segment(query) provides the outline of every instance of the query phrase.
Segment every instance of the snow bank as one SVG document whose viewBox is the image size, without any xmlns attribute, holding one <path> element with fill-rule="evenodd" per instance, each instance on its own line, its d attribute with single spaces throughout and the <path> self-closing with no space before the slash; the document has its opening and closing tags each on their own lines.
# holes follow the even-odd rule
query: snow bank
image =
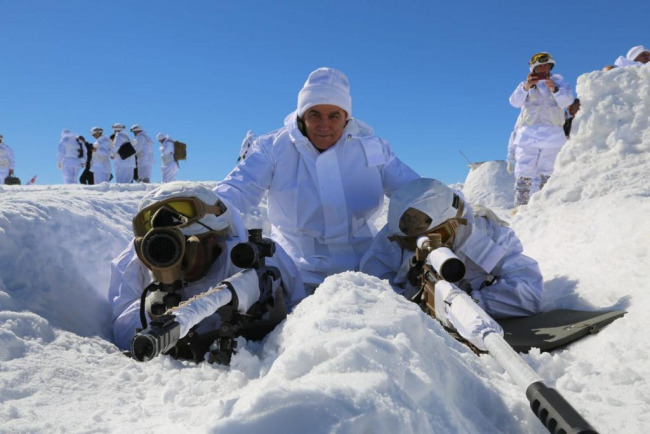
<svg viewBox="0 0 650 434">
<path fill-rule="evenodd" d="M 514 205 L 514 186 L 515 182 L 514 175 L 507 173 L 507 165 L 505 161 L 488 161 L 477 165 L 471 169 L 468 174 L 462 189 L 466 199 L 471 203 L 478 203 L 494 209 L 511 209 Z"/>
<path fill-rule="evenodd" d="M 579 77 L 577 90 L 583 106 L 575 121 L 576 132 L 561 151 L 554 174 L 545 188 L 533 196 L 529 204 L 514 217 L 513 226 L 524 244 L 526 253 L 539 260 L 546 281 L 545 308 L 568 307 L 591 309 L 615 308 L 628 310 L 628 314 L 591 339 L 586 339 L 555 355 L 554 360 L 541 360 L 541 370 L 552 370 L 560 389 L 567 389 L 570 401 L 579 407 L 590 408 L 590 421 L 597 427 L 609 427 L 612 432 L 645 432 L 650 424 L 650 363 L 650 345 L 646 339 L 650 301 L 650 227 L 645 223 L 650 214 L 650 64 L 642 67 L 628 67 L 605 72 L 597 71 Z"/>
</svg>

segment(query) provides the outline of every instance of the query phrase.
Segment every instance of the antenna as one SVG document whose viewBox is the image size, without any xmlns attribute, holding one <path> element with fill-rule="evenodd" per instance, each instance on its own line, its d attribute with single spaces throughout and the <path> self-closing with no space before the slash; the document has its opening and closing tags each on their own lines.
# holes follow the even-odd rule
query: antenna
<svg viewBox="0 0 650 434">
<path fill-rule="evenodd" d="M 470 165 L 471 166 L 473 166 L 473 164 L 469 159 L 462 151 L 463 150 L 459 150 L 460 153 Z"/>
</svg>

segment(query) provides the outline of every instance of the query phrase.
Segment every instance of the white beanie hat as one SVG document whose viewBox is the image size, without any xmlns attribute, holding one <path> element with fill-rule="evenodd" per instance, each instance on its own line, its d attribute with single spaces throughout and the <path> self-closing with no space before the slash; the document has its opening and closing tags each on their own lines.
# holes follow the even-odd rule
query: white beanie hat
<svg viewBox="0 0 650 434">
<path fill-rule="evenodd" d="M 138 124 L 134 124 L 131 128 L 130 131 L 133 132 L 141 132 L 143 131 L 142 127 Z"/>
<path fill-rule="evenodd" d="M 90 131 L 92 135 L 93 134 L 98 133 L 103 133 L 103 129 L 100 127 L 94 126 L 96 127 L 92 127 Z"/>
<path fill-rule="evenodd" d="M 297 114 L 300 118 L 310 108 L 314 106 L 324 104 L 337 106 L 346 112 L 349 119 L 352 114 L 352 103 L 350 93 L 350 87 L 348 79 L 342 72 L 331 68 L 323 67 L 312 72 L 309 76 L 298 96 Z"/>
<path fill-rule="evenodd" d="M 159 133 L 156 135 L 156 139 L 159 141 L 163 140 L 165 139 L 165 135 L 163 133 Z"/>
<path fill-rule="evenodd" d="M 633 61 L 642 53 L 650 50 L 641 45 L 640 46 L 636 46 L 630 49 L 627 54 L 626 57 L 628 60 Z"/>
<path fill-rule="evenodd" d="M 112 125 L 112 129 L 116 131 L 122 131 L 126 128 L 125 127 L 123 124 L 119 123 L 115 123 Z"/>
</svg>

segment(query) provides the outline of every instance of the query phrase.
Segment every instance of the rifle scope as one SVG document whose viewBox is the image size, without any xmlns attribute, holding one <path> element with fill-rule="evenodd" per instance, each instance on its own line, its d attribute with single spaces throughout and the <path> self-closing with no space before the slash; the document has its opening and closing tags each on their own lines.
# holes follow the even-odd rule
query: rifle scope
<svg viewBox="0 0 650 434">
<path fill-rule="evenodd" d="M 453 283 L 460 281 L 465 276 L 466 270 L 465 264 L 449 249 L 445 247 L 441 247 L 434 250 L 428 255 L 427 260 L 440 276 L 445 281 Z"/>
<path fill-rule="evenodd" d="M 275 243 L 267 238 L 262 238 L 262 229 L 251 229 L 249 232 L 249 241 L 235 245 L 231 251 L 231 262 L 236 266 L 243 269 L 253 268 L 258 269 L 264 266 L 264 258 L 268 257 L 272 257 L 275 252 Z"/>
</svg>

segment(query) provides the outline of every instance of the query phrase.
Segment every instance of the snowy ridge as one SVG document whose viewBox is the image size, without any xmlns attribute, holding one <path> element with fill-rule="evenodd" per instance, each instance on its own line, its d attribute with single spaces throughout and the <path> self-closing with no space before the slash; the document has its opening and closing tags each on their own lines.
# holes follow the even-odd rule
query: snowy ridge
<svg viewBox="0 0 650 434">
<path fill-rule="evenodd" d="M 102 186 L 46 186 L 0 187 L 0 433 L 101 432 L 118 433 L 217 432 L 221 433 L 378 432 L 542 433 L 546 431 L 532 414 L 522 392 L 489 356 L 476 357 L 412 304 L 393 293 L 386 282 L 358 273 L 333 275 L 262 343 L 243 341 L 230 369 L 206 364 L 195 365 L 161 357 L 143 365 L 126 358 L 110 343 L 110 312 L 106 298 L 110 262 L 131 239 L 131 220 L 140 198 L 156 185 Z M 650 214 L 648 158 L 650 147 L 648 89 L 650 66 L 586 74 L 579 81 L 578 92 L 584 106 L 575 122 L 574 135 L 560 154 L 557 171 L 543 190 L 511 220 L 528 254 L 538 260 L 545 276 L 545 308 L 626 309 L 629 313 L 600 332 L 552 354 L 533 351 L 523 358 L 600 432 L 646 433 L 650 421 L 650 344 L 645 337 L 650 300 L 648 263 L 650 230 L 644 223 Z M 501 164 L 485 163 L 472 171 L 465 183 L 465 194 L 471 200 L 500 209 L 513 188 Z M 268 228 L 264 204 L 246 222 Z M 385 223 L 385 212 L 376 223 Z"/>
</svg>

